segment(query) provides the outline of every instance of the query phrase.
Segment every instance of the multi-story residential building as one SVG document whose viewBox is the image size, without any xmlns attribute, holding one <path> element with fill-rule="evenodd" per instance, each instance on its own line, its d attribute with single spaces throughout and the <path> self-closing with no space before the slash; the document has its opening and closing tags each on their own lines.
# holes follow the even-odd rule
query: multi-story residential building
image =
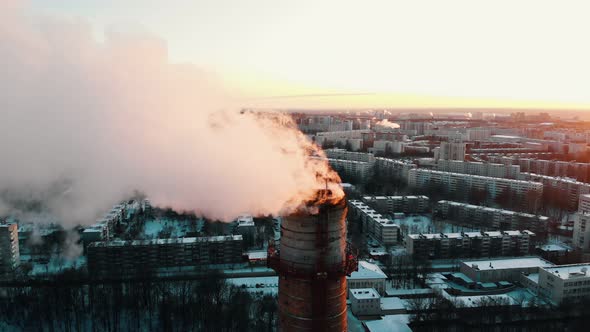
<svg viewBox="0 0 590 332">
<path fill-rule="evenodd" d="M 441 142 L 439 154 L 439 158 L 443 160 L 458 160 L 462 161 L 465 159 L 466 147 L 466 143 L 452 142 Z"/>
<path fill-rule="evenodd" d="M 551 160 L 524 158 L 491 155 L 487 157 L 489 162 L 500 163 L 507 165 L 519 165 L 521 171 L 531 173 L 557 177 L 567 177 L 575 179 L 582 182 L 590 182 L 590 163 L 585 163 L 569 161 Z"/>
<path fill-rule="evenodd" d="M 472 141 L 481 141 L 486 140 L 491 136 L 492 132 L 491 128 L 468 128 L 467 131 L 467 140 Z"/>
<path fill-rule="evenodd" d="M 88 267 L 90 274 L 95 276 L 134 275 L 156 270 L 161 268 L 182 267 L 196 267 L 209 265 L 241 263 L 242 259 L 242 246 L 243 238 L 241 234 L 231 236 L 195 237 L 188 238 L 143 240 L 125 241 L 94 242 L 88 245 L 87 251 Z"/>
<path fill-rule="evenodd" d="M 350 290 L 350 296 L 351 310 L 353 314 L 357 316 L 370 315 L 381 315 L 381 298 L 379 294 L 375 289 L 371 288 L 360 288 Z"/>
<path fill-rule="evenodd" d="M 366 261 L 359 261 L 358 267 L 357 271 L 352 272 L 350 276 L 347 276 L 347 283 L 349 291 L 353 289 L 364 288 L 371 288 L 375 289 L 378 293 L 384 295 L 386 290 L 385 281 L 386 283 L 387 276 L 377 265 Z"/>
<path fill-rule="evenodd" d="M 553 199 L 565 197 L 567 208 L 571 210 L 575 210 L 578 208 L 579 198 L 581 194 L 590 194 L 590 183 L 584 183 L 568 178 L 554 177 L 530 173 L 523 173 L 519 176 L 522 180 L 539 182 L 543 184 L 543 187 L 547 194 L 551 193 Z"/>
<path fill-rule="evenodd" d="M 479 190 L 486 193 L 491 199 L 495 199 L 499 195 L 504 192 L 509 192 L 517 202 L 519 204 L 535 210 L 538 208 L 541 201 L 543 190 L 543 184 L 538 182 L 480 176 L 476 175 L 464 174 L 438 171 L 425 169 L 412 169 L 408 171 L 408 183 L 410 187 L 417 188 L 431 188 L 433 184 L 442 185 L 446 191 L 451 192 L 463 191 L 467 193 L 472 190 Z"/>
<path fill-rule="evenodd" d="M 574 217 L 573 242 L 574 247 L 579 248 L 586 252 L 590 250 L 590 195 L 586 194 L 580 196 L 578 207 L 578 212 Z"/>
<path fill-rule="evenodd" d="M 451 220 L 464 226 L 478 229 L 489 230 L 530 230 L 534 232 L 538 235 L 547 233 L 549 220 L 547 216 L 536 215 L 512 211 L 462 203 L 444 200 L 440 200 L 435 207 L 435 215 L 447 220 Z"/>
<path fill-rule="evenodd" d="M 501 178 L 518 179 L 520 172 L 520 167 L 516 165 L 508 165 L 492 163 L 474 162 L 451 160 L 442 160 L 442 159 L 437 162 L 436 169 L 440 171 L 467 174 Z"/>
<path fill-rule="evenodd" d="M 519 257 L 517 258 L 502 258 L 483 260 L 476 260 L 462 261 L 460 265 L 460 272 L 477 282 L 495 282 L 506 281 L 515 282 L 520 281 L 523 274 L 533 274 L 538 273 L 541 268 L 552 268 L 554 264 L 539 257 Z"/>
<path fill-rule="evenodd" d="M 18 227 L 16 223 L 9 223 L 5 224 L 0 224 L 0 277 L 5 277 L 10 275 L 19 266 L 20 260 L 18 234 Z"/>
<path fill-rule="evenodd" d="M 590 213 L 590 194 L 581 194 L 579 198 L 578 211 L 583 213 L 586 212 Z"/>
<path fill-rule="evenodd" d="M 417 196 L 365 196 L 362 200 L 368 205 L 380 212 L 391 214 L 398 212 L 409 213 L 424 213 L 428 211 L 429 203 L 429 199 L 427 196 L 419 195 Z"/>
<path fill-rule="evenodd" d="M 360 182 L 364 182 L 368 181 L 373 174 L 373 163 L 369 162 L 356 161 L 352 160 L 336 159 L 328 159 L 328 162 L 332 168 L 344 177 L 348 177 Z"/>
<path fill-rule="evenodd" d="M 369 148 L 369 152 L 376 154 L 391 153 L 396 154 L 400 154 L 406 150 L 407 143 L 399 141 L 381 140 L 375 140 L 373 143 L 373 147 Z"/>
<path fill-rule="evenodd" d="M 531 249 L 530 240 L 534 233 L 526 231 L 506 231 L 474 232 L 449 233 L 427 234 L 408 234 L 406 238 L 406 248 L 409 254 L 417 257 L 433 259 L 448 258 L 473 257 L 516 256 L 520 256 L 529 254 Z"/>
<path fill-rule="evenodd" d="M 374 155 L 369 153 L 357 152 L 348 151 L 344 149 L 339 149 L 336 148 L 332 149 L 328 149 L 324 150 L 328 159 L 334 159 L 347 160 L 363 162 L 374 163 L 376 160 Z"/>
<path fill-rule="evenodd" d="M 401 234 L 399 225 L 395 224 L 391 219 L 386 218 L 377 212 L 362 201 L 352 200 L 348 202 L 349 204 L 349 217 L 360 220 L 362 232 L 369 234 L 371 237 L 385 245 L 395 244 L 399 242 Z"/>
<path fill-rule="evenodd" d="M 371 133 L 371 131 L 363 129 L 361 130 L 332 131 L 324 132 L 320 132 L 315 135 L 315 141 L 319 146 L 323 146 L 327 144 L 338 144 L 342 146 L 349 144 L 352 151 L 360 150 L 363 144 L 363 134 Z"/>
<path fill-rule="evenodd" d="M 376 159 L 375 170 L 376 174 L 377 174 L 388 179 L 401 181 L 406 182 L 408 177 L 408 173 L 410 169 L 417 168 L 417 165 L 412 163 L 387 158 L 377 157 Z"/>
<path fill-rule="evenodd" d="M 590 264 L 584 264 L 564 265 L 539 268 L 538 277 L 539 295 L 557 304 L 561 303 L 565 300 L 576 302 L 590 298 L 590 274 L 589 272 Z"/>
</svg>

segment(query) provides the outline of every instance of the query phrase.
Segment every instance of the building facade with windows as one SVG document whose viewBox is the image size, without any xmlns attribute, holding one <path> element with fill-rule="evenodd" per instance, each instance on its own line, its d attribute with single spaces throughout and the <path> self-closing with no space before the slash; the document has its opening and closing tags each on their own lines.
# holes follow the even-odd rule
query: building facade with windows
<svg viewBox="0 0 590 332">
<path fill-rule="evenodd" d="M 585 264 L 563 265 L 559 266 L 540 268 L 538 278 L 539 286 L 539 295 L 557 304 L 561 303 L 566 300 L 576 302 L 581 300 L 590 298 L 590 271 L 589 273 L 590 264 Z"/>
<path fill-rule="evenodd" d="M 424 234 L 408 234 L 406 238 L 406 248 L 409 254 L 415 257 L 427 259 L 440 259 L 470 257 L 524 256 L 530 253 L 531 249 L 531 238 L 535 234 L 526 230 L 524 231 L 506 231 L 474 232 L 448 233 Z"/>
<path fill-rule="evenodd" d="M 18 225 L 15 223 L 9 223 L 5 224 L 0 224 L 0 277 L 10 276 L 19 265 L 20 263 L 19 243 L 18 234 Z"/>
<path fill-rule="evenodd" d="M 91 275 L 100 276 L 123 275 L 133 275 L 150 272 L 161 268 L 184 267 L 206 267 L 206 265 L 234 264 L 242 262 L 242 245 L 243 239 L 242 235 L 227 235 L 229 236 L 196 237 L 169 239 L 140 240 L 126 241 L 118 240 L 114 241 L 90 243 L 87 248 L 88 269 Z"/>
</svg>

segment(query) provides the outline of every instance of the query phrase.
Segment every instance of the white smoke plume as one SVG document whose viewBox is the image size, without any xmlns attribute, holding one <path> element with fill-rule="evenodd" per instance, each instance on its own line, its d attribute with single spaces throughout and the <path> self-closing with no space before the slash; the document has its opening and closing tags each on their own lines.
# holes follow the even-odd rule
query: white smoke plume
<svg viewBox="0 0 590 332">
<path fill-rule="evenodd" d="M 255 214 L 276 214 L 294 209 L 303 201 L 312 196 L 317 188 L 326 186 L 323 178 L 330 178 L 328 186 L 340 195 L 339 178 L 324 161 L 310 160 L 307 155 L 314 152 L 322 155 L 286 116 L 233 111 L 239 106 L 228 102 L 233 97 L 214 75 L 189 64 L 173 64 L 168 61 L 165 42 L 153 36 L 140 36 L 109 32 L 102 43 L 96 41 L 88 23 L 47 17 L 30 17 L 20 1 L 0 2 L 0 157 L 0 206 L 3 213 L 35 210 L 50 213 L 69 225 L 94 223 L 95 218 L 137 189 L 147 193 L 154 204 L 193 211 L 214 219 L 230 220 L 245 210 Z"/>
<path fill-rule="evenodd" d="M 376 123 L 376 126 L 380 126 L 386 128 L 392 129 L 396 129 L 400 128 L 400 125 L 396 123 L 388 121 L 388 119 L 384 119 Z"/>
</svg>

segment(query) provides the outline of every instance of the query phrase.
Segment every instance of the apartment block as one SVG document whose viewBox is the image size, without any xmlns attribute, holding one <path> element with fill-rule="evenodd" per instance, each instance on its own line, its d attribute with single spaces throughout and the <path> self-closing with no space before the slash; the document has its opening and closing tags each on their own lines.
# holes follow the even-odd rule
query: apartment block
<svg viewBox="0 0 590 332">
<path fill-rule="evenodd" d="M 324 150 L 328 159 L 334 159 L 347 160 L 363 162 L 374 163 L 376 159 L 374 155 L 369 153 L 358 152 L 348 151 L 344 149 L 339 149 L 333 148 L 335 149 L 328 149 Z"/>
<path fill-rule="evenodd" d="M 536 215 L 512 211 L 462 203 L 444 200 L 440 200 L 435 207 L 435 215 L 445 219 L 453 221 L 467 227 L 488 230 L 530 230 L 538 234 L 545 234 L 548 230 L 549 218 L 546 216 Z"/>
<path fill-rule="evenodd" d="M 530 240 L 535 234 L 526 230 L 524 231 L 508 231 L 472 232 L 450 233 L 426 234 L 409 234 L 406 238 L 406 248 L 409 254 L 418 257 L 432 259 L 469 257 L 521 256 L 529 254 L 531 249 Z"/>
<path fill-rule="evenodd" d="M 531 173 L 522 172 L 520 176 L 522 180 L 539 182 L 543 184 L 543 188 L 549 193 L 552 193 L 553 198 L 561 197 L 565 197 L 567 201 L 567 208 L 570 210 L 576 210 L 578 206 L 580 195 L 586 194 L 590 194 L 590 183 L 584 183 L 568 178 L 555 177 Z"/>
<path fill-rule="evenodd" d="M 543 190 L 543 184 L 537 182 L 498 178 L 475 175 L 446 172 L 424 169 L 411 169 L 408 173 L 408 183 L 410 187 L 419 188 L 428 188 L 435 184 L 441 185 L 449 192 L 479 190 L 487 193 L 491 199 L 494 199 L 503 192 L 508 191 L 514 195 L 514 199 L 518 200 L 519 204 L 523 205 L 527 204 L 532 208 L 537 209 L 541 201 Z"/>
<path fill-rule="evenodd" d="M 520 167 L 517 165 L 507 165 L 495 163 L 472 162 L 452 160 L 441 160 L 437 161 L 436 170 L 440 171 L 476 175 L 491 177 L 514 179 L 518 179 L 520 172 Z"/>
<path fill-rule="evenodd" d="M 376 159 L 375 170 L 376 174 L 377 174 L 388 179 L 401 181 L 406 182 L 408 177 L 408 172 L 412 169 L 417 168 L 417 165 L 407 162 L 387 158 L 377 157 Z"/>
<path fill-rule="evenodd" d="M 208 265 L 241 263 L 242 259 L 242 245 L 243 239 L 242 235 L 233 235 L 230 236 L 196 237 L 186 238 L 122 241 L 94 242 L 88 245 L 87 251 L 88 267 L 90 274 L 99 276 L 118 275 L 133 275 L 162 268 L 181 267 L 195 267 Z"/>
<path fill-rule="evenodd" d="M 574 247 L 579 248 L 586 252 L 590 251 L 590 194 L 584 194 L 579 196 L 578 211 L 574 216 L 574 224 L 572 241 Z"/>
<path fill-rule="evenodd" d="M 488 162 L 501 163 L 508 165 L 519 165 L 521 171 L 531 173 L 556 177 L 566 177 L 574 179 L 581 182 L 590 182 L 590 163 L 584 163 L 571 161 L 549 160 L 525 158 L 519 158 L 503 156 L 488 156 Z"/>
<path fill-rule="evenodd" d="M 416 196 L 366 196 L 362 199 L 365 203 L 381 213 L 393 214 L 397 212 L 410 213 L 424 213 L 428 212 L 429 204 L 429 197 L 422 195 Z"/>
<path fill-rule="evenodd" d="M 9 223 L 7 224 L 0 224 L 0 277 L 5 277 L 11 275 L 16 267 L 17 268 L 20 262 L 18 234 L 18 227 L 16 223 Z"/>
<path fill-rule="evenodd" d="M 466 132 L 467 134 L 467 140 L 472 141 L 481 141 L 489 139 L 493 131 L 489 128 L 468 128 Z"/>
<path fill-rule="evenodd" d="M 349 210 L 349 216 L 358 220 L 360 219 L 362 231 L 368 234 L 376 240 L 385 245 L 390 245 L 398 243 L 401 234 L 399 225 L 395 224 L 392 220 L 386 218 L 380 214 L 363 202 L 356 200 L 352 200 L 348 202 Z"/>
<path fill-rule="evenodd" d="M 448 142 L 441 142 L 439 156 L 440 159 L 445 160 L 458 160 L 462 161 L 465 159 L 466 147 L 466 143 Z"/>
<path fill-rule="evenodd" d="M 340 174 L 345 177 L 349 177 L 361 182 L 367 182 L 373 174 L 374 164 L 370 162 L 357 161 L 353 160 L 337 159 L 333 159 L 329 158 L 328 162 L 331 167 Z"/>
</svg>

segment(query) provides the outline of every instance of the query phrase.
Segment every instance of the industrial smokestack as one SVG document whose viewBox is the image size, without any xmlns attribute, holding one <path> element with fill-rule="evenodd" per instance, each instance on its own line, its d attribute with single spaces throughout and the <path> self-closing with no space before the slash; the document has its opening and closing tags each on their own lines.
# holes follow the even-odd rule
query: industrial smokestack
<svg viewBox="0 0 590 332">
<path fill-rule="evenodd" d="M 342 197 L 331 199 L 329 190 L 320 190 L 317 195 L 318 199 L 308 203 L 309 208 L 285 217 L 281 226 L 280 248 L 269 247 L 268 265 L 279 274 L 279 323 L 281 331 L 347 331 L 347 312 L 346 299 L 347 291 L 346 276 L 357 269 L 357 260 L 347 245 L 345 217 L 347 212 L 346 201 Z"/>
</svg>

